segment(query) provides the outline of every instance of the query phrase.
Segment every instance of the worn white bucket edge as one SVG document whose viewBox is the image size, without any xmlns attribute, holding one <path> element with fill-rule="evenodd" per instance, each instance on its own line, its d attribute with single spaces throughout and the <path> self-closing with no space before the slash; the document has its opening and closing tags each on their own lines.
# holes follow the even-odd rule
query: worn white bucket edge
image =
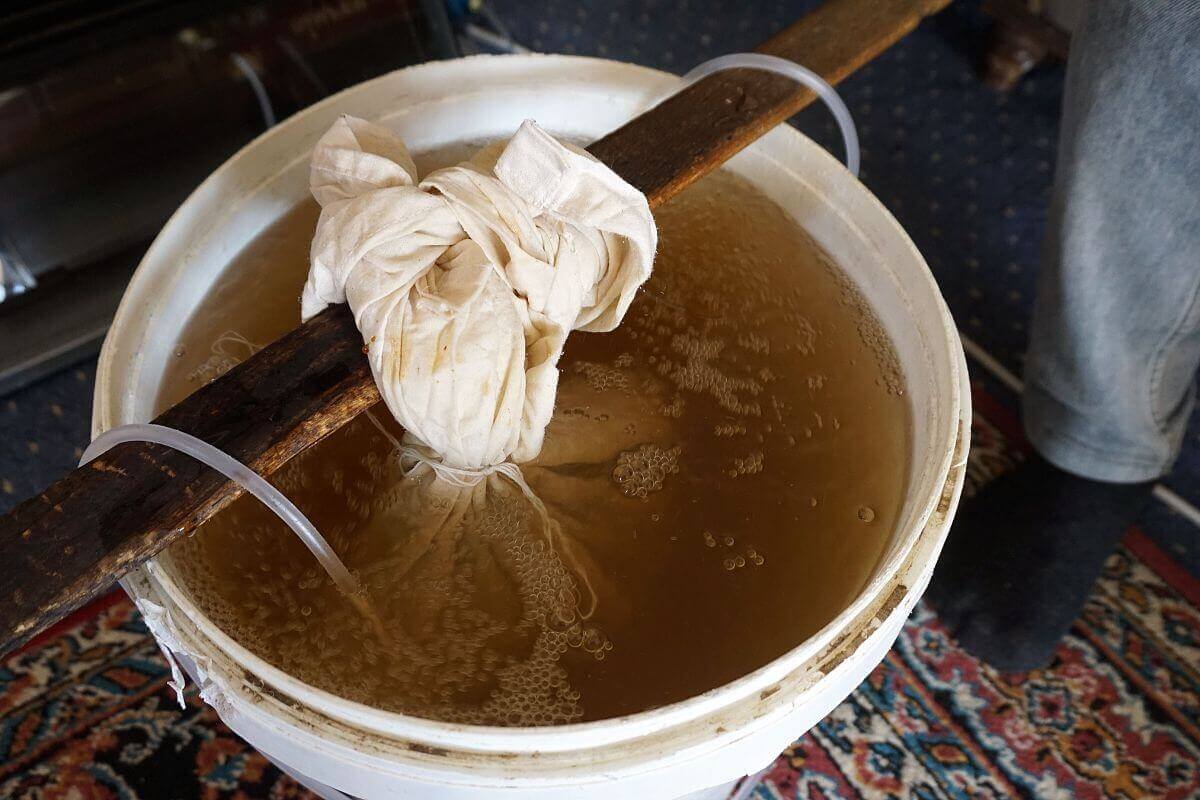
<svg viewBox="0 0 1200 800">
<path fill-rule="evenodd" d="M 206 631 L 213 643 L 252 668 L 254 673 L 288 695 L 301 694 L 313 707 L 356 726 L 405 739 L 461 746 L 465 734 L 479 750 L 568 750 L 634 738 L 714 711 L 780 679 L 821 652 L 841 629 L 872 601 L 911 548 L 924 524 L 908 526 L 915 534 L 896 544 L 856 601 L 815 636 L 781 658 L 728 685 L 674 705 L 618 719 L 546 729 L 494 729 L 438 723 L 370 709 L 315 690 L 268 666 L 213 628 Z M 313 118 L 332 119 L 335 108 L 356 113 L 350 96 L 369 86 L 394 81 L 396 76 L 386 76 L 333 97 L 293 118 L 250 145 L 207 180 L 171 220 L 142 263 L 186 262 L 199 243 L 236 217 L 240 202 L 255 202 L 261 211 L 289 208 L 295 198 L 274 176 L 305 160 L 313 139 Z M 143 331 L 157 313 L 170 317 L 170 308 L 138 309 L 148 298 L 177 296 L 186 286 L 186 270 L 151 272 L 143 267 L 125 297 L 101 361 L 96 390 L 95 431 L 150 417 L 149 400 L 136 394 L 148 362 L 135 356 L 132 363 L 116 364 L 117 360 L 143 350 L 127 320 L 143 315 Z M 664 73 L 593 59 L 524 56 L 486 59 L 490 82 L 510 75 L 524 92 L 532 83 L 552 83 L 563 75 L 570 84 L 584 68 L 601 88 L 609 75 L 623 81 L 633 74 L 647 87 L 647 100 L 672 87 L 674 79 Z M 772 147 L 805 151 L 806 158 L 821 164 L 821 180 L 842 169 L 830 156 L 810 152 L 817 146 L 791 129 L 781 127 L 766 138 Z M 427 97 L 399 94 L 395 103 L 436 102 L 431 96 L 444 89 L 463 97 L 453 71 L 457 65 L 442 63 L 414 68 L 445 72 L 425 88 Z M 943 458 L 930 471 L 944 476 L 949 472 L 957 414 L 944 414 L 946 447 Z M 946 340 L 957 348 L 957 335 L 943 306 L 937 310 Z M 938 503 L 938 493 L 932 491 L 916 511 L 916 519 L 923 523 Z M 198 619 L 185 593 L 167 592 L 188 619 Z M 300 153 L 289 159 L 263 160 L 262 146 L 269 138 L 275 151 Z M 886 213 L 870 194 L 860 189 L 852 200 L 873 211 Z M 964 408 L 959 381 L 953 381 L 946 410 Z M 212 211 L 219 200 L 233 196 L 244 199 L 222 207 L 215 217 L 204 218 L 205 205 Z M 165 591 L 174 581 L 153 566 L 148 573 Z M 602 102 L 616 97 L 602 88 L 579 102 Z M 766 142 L 734 161 L 738 169 L 751 161 Z M 258 183 L 242 183 L 238 172 L 269 177 Z M 123 396 L 112 381 L 124 367 Z M 489 82 L 478 93 L 494 93 L 496 84 Z M 792 175 L 796 181 L 807 182 L 815 176 Z M 620 99 L 627 105 L 629 91 L 620 91 Z M 776 160 L 769 159 L 772 171 L 782 168 Z M 255 168 L 244 169 L 246 161 L 257 161 Z M 934 297 L 937 290 L 925 271 Z M 905 236 L 904 247 L 913 248 Z"/>
</svg>

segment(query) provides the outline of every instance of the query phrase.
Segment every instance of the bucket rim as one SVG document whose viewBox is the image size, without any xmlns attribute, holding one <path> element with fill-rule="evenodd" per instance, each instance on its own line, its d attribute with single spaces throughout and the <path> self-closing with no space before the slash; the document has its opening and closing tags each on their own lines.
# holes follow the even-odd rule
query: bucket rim
<svg viewBox="0 0 1200 800">
<path fill-rule="evenodd" d="M 827 624 L 793 648 L 755 670 L 703 693 L 645 711 L 593 721 L 520 728 L 449 723 L 375 708 L 343 698 L 299 680 L 258 657 L 230 637 L 193 603 L 186 589 L 178 585 L 157 560 L 147 563 L 144 573 L 201 636 L 236 663 L 284 694 L 338 720 L 387 737 L 458 746 L 467 738 L 473 749 L 491 751 L 566 751 L 628 740 L 692 720 L 727 706 L 813 663 L 835 637 L 873 602 L 927 529 L 950 474 L 963 401 L 958 359 L 961 347 L 956 329 L 927 264 L 907 234 L 883 204 L 834 157 L 795 128 L 779 125 L 767 137 L 788 140 L 834 174 L 844 174 L 851 192 L 886 219 L 898 245 L 913 262 L 922 284 L 937 300 L 939 331 L 949 356 L 951 395 L 944 425 L 935 432 L 941 454 L 931 473 L 936 476 L 916 505 L 918 523 L 892 534 L 901 546 L 891 548 L 853 599 Z M 638 84 L 655 93 L 670 89 L 679 77 L 663 71 L 603 58 L 562 55 L 523 54 L 474 56 L 413 66 L 352 86 L 300 112 L 252 141 L 211 174 L 175 212 L 144 256 L 123 297 L 111 331 L 132 325 L 155 264 L 164 258 L 164 241 L 188 229 L 182 212 L 205 192 L 210 192 L 273 141 L 344 102 L 350 95 L 428 75 L 445 84 L 456 83 L 454 76 L 469 77 L 476 85 L 472 91 L 455 90 L 455 99 L 494 90 L 495 86 L 480 78 L 494 66 L 521 67 L 520 81 L 527 85 L 532 79 L 574 83 L 585 76 L 592 83 L 600 66 L 602 75 L 626 94 Z M 103 347 L 97 372 L 93 434 L 125 422 L 112 392 L 120 355 L 118 339 L 111 332 Z M 232 675 L 221 690 L 236 694 L 240 688 Z M 785 165 L 776 163 L 797 180 L 804 180 Z M 405 112 L 385 113 L 384 121 Z M 307 150 L 295 158 L 308 158 Z M 134 383 L 136 372 L 126 378 Z"/>
</svg>

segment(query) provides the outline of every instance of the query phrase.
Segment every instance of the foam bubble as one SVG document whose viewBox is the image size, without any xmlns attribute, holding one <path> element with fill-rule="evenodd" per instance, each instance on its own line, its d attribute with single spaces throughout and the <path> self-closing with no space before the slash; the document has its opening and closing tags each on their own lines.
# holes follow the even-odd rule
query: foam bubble
<svg viewBox="0 0 1200 800">
<path fill-rule="evenodd" d="M 646 500 L 649 494 L 660 490 L 667 475 L 679 473 L 678 459 L 681 451 L 679 447 L 665 448 L 652 443 L 646 443 L 633 450 L 624 451 L 618 456 L 617 463 L 612 472 L 612 477 L 625 495 Z"/>
</svg>

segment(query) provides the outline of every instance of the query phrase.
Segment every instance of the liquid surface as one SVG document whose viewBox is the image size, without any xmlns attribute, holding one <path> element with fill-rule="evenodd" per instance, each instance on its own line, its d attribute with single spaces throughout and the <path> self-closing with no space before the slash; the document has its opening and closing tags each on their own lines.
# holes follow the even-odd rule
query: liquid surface
<svg viewBox="0 0 1200 800">
<path fill-rule="evenodd" d="M 506 476 L 492 475 L 471 488 L 448 487 L 419 467 L 406 477 L 390 437 L 399 433 L 381 405 L 294 460 L 272 479 L 313 521 L 364 585 L 372 613 L 366 615 L 338 591 L 295 537 L 252 499 L 241 499 L 171 551 L 172 563 L 207 615 L 249 650 L 314 686 L 377 707 L 445 720 L 504 725 L 553 724 L 613 717 L 678 701 L 734 680 L 787 652 L 831 620 L 859 592 L 886 545 L 904 498 L 910 416 L 890 344 L 849 283 L 787 214 L 731 174 L 716 172 L 656 213 L 661 239 L 654 273 L 617 332 L 571 335 L 563 361 L 556 411 L 539 459 L 521 467 L 530 494 Z M 248 245 L 182 332 L 159 404 L 173 403 L 298 323 L 298 300 L 317 211 L 305 202 Z"/>
</svg>

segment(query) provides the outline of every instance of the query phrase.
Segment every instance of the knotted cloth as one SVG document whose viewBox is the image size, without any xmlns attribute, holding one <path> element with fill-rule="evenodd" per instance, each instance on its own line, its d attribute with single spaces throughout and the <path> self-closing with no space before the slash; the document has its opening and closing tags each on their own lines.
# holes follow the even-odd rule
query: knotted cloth
<svg viewBox="0 0 1200 800">
<path fill-rule="evenodd" d="M 311 159 L 310 187 L 322 209 L 312 245 L 310 271 L 302 296 L 302 317 L 307 320 L 332 303 L 348 302 L 362 333 L 373 373 L 387 407 L 413 440 L 437 453 L 443 463 L 457 469 L 482 469 L 510 460 L 524 463 L 538 455 L 553 409 L 558 379 L 557 365 L 570 330 L 610 331 L 620 323 L 638 287 L 649 277 L 658 235 L 645 197 L 585 151 L 557 140 L 527 120 L 501 151 L 486 148 L 469 162 L 432 172 L 419 184 L 415 166 L 400 136 L 384 127 L 343 115 L 319 141 Z"/>
</svg>

